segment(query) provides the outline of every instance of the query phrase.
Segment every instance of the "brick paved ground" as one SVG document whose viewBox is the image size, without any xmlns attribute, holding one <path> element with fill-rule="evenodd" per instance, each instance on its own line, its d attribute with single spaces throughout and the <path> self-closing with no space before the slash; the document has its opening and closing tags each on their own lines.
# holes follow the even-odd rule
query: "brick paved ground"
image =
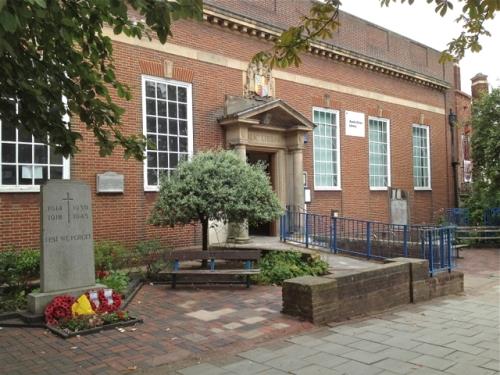
<svg viewBox="0 0 500 375">
<path fill-rule="evenodd" d="M 175 373 L 186 375 L 203 374 L 215 375 L 220 374 L 350 374 L 369 375 L 373 374 L 470 375 L 491 375 L 500 373 L 500 250 L 466 250 L 462 253 L 465 259 L 459 261 L 459 268 L 466 273 L 466 295 L 448 297 L 417 305 L 409 305 L 374 317 L 329 327 L 318 328 L 308 333 L 273 342 L 228 358 L 216 358 L 211 361 L 180 368 Z M 174 373 L 166 368 L 147 373 L 154 374 Z"/>
<path fill-rule="evenodd" d="M 181 374 L 255 373 L 278 374 L 289 371 L 293 373 L 366 374 L 378 373 L 385 374 L 403 373 L 430 374 L 493 374 L 498 372 L 498 319 L 500 267 L 500 250 L 466 250 L 459 265 L 466 274 L 466 296 L 442 299 L 426 304 L 405 306 L 398 310 L 368 319 L 355 321 L 332 327 L 317 327 L 281 315 L 281 289 L 276 287 L 229 288 L 181 289 L 173 291 L 166 286 L 145 286 L 134 300 L 129 309 L 145 319 L 145 324 L 132 328 L 126 328 L 126 332 L 110 331 L 86 337 L 63 340 L 41 329 L 31 330 L 7 328 L 0 330 L 0 374 L 93 374 L 136 373 L 165 374 L 179 370 Z M 302 336 L 290 336 L 308 330 L 309 334 Z"/>
<path fill-rule="evenodd" d="M 153 367 L 176 361 L 197 360 L 214 351 L 229 353 L 241 351 L 272 338 L 287 336 L 314 327 L 310 323 L 302 322 L 279 313 L 281 306 L 281 287 L 254 286 L 249 289 L 242 287 L 213 287 L 200 289 L 180 288 L 172 291 L 168 285 L 145 285 L 128 308 L 142 318 L 145 324 L 125 328 L 125 332 L 108 331 L 94 335 L 63 340 L 42 329 L 3 328 L 0 332 L 0 374 L 102 374 L 119 373 Z"/>
</svg>

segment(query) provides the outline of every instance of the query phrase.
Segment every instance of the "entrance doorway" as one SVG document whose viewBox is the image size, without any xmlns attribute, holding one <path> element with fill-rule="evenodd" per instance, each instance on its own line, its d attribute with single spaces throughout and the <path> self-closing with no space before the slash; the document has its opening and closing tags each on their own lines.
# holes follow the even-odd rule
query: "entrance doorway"
<svg viewBox="0 0 500 375">
<path fill-rule="evenodd" d="M 269 178 L 274 191 L 275 189 L 273 178 L 273 154 L 271 153 L 252 151 L 247 151 L 247 162 L 250 164 L 256 164 L 260 162 L 265 165 L 265 171 Z M 275 235 L 275 222 L 268 222 L 266 223 L 262 223 L 258 225 L 249 225 L 249 235 L 266 236 L 271 236 Z"/>
</svg>

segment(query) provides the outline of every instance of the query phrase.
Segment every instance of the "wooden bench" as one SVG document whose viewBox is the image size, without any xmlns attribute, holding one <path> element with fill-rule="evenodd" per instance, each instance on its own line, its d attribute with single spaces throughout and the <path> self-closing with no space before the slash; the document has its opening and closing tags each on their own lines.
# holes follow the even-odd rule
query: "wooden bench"
<svg viewBox="0 0 500 375">
<path fill-rule="evenodd" d="M 165 254 L 164 259 L 173 263 L 173 270 L 166 272 L 172 276 L 172 288 L 175 288 L 178 283 L 177 276 L 180 275 L 186 276 L 193 275 L 205 275 L 209 276 L 216 275 L 241 275 L 246 277 L 244 283 L 249 289 L 251 276 L 260 273 L 260 269 L 253 267 L 253 263 L 260 259 L 260 250 L 227 250 L 205 251 L 184 251 L 178 250 Z M 181 269 L 181 261 L 207 261 L 208 268 L 191 268 Z M 242 268 L 234 268 L 230 269 L 220 268 L 216 268 L 217 261 L 238 261 L 242 262 Z M 201 283 L 190 281 L 180 283 L 188 284 Z"/>
</svg>

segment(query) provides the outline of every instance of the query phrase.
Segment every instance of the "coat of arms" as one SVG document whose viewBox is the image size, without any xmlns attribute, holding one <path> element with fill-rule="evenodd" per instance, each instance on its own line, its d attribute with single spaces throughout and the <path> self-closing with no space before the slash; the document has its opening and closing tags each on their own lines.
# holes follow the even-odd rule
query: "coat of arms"
<svg viewBox="0 0 500 375">
<path fill-rule="evenodd" d="M 251 62 L 247 70 L 245 86 L 244 90 L 245 92 L 245 97 L 251 98 L 256 97 L 266 98 L 274 96 L 274 80 L 271 73 L 271 69 L 267 66 L 266 66 L 261 62 L 255 63 Z"/>
</svg>

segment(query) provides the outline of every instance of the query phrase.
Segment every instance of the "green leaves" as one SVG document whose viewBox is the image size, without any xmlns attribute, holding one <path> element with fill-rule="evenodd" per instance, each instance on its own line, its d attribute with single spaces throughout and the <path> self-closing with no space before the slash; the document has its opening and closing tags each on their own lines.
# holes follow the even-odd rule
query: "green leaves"
<svg viewBox="0 0 500 375">
<path fill-rule="evenodd" d="M 293 65 L 297 67 L 301 64 L 300 54 L 308 50 L 311 42 L 320 39 L 331 38 L 333 33 L 339 25 L 338 19 L 340 0 L 326 0 L 323 2 L 317 2 L 311 3 L 309 15 L 301 17 L 301 24 L 290 28 L 282 32 L 275 42 L 273 48 L 269 51 L 257 53 L 251 60 L 255 62 L 262 62 L 272 67 L 286 68 Z"/>
<path fill-rule="evenodd" d="M 22 128 L 37 134 L 48 134 L 55 149 L 66 156 L 75 154 L 79 150 L 77 143 L 82 137 L 77 119 L 95 136 L 101 155 L 110 155 L 117 146 L 123 147 L 125 156 L 143 160 L 145 141 L 142 135 L 123 134 L 121 123 L 124 110 L 115 103 L 112 90 L 122 99 L 130 101 L 131 95 L 129 88 L 117 80 L 113 63 L 113 51 L 110 38 L 103 35 L 104 25 L 109 26 L 116 33 L 123 33 L 132 37 L 142 37 L 148 25 L 163 43 L 170 34 L 171 19 L 190 18 L 200 19 L 202 15 L 202 0 L 183 0 L 175 3 L 167 0 L 91 0 L 69 1 L 43 0 L 0 0 L 0 117 L 3 123 Z M 127 14 L 129 9 L 142 15 L 150 23 L 138 22 Z M 10 99 L 17 99 L 20 104 L 19 113 Z M 64 122 L 65 114 L 69 115 L 72 121 L 69 126 Z M 67 106 L 61 101 L 64 96 L 67 101 Z"/>
<path fill-rule="evenodd" d="M 484 208 L 500 207 L 500 89 L 495 89 L 489 94 L 485 93 L 480 99 L 474 101 L 472 111 L 472 135 L 471 142 L 473 166 L 473 180 L 472 193 L 467 201 L 467 205 L 471 211 L 472 217 L 480 222 Z"/>
<path fill-rule="evenodd" d="M 269 180 L 261 165 L 250 165 L 241 160 L 233 151 L 210 151 L 200 153 L 194 156 L 191 161 L 183 161 L 168 179 L 165 175 L 161 180 L 159 195 L 150 217 L 150 222 L 156 225 L 166 225 L 187 224 L 197 221 L 211 220 L 240 222 L 247 219 L 250 224 L 255 223 L 267 222 L 279 217 L 282 211 L 280 203 L 271 188 Z"/>
</svg>

